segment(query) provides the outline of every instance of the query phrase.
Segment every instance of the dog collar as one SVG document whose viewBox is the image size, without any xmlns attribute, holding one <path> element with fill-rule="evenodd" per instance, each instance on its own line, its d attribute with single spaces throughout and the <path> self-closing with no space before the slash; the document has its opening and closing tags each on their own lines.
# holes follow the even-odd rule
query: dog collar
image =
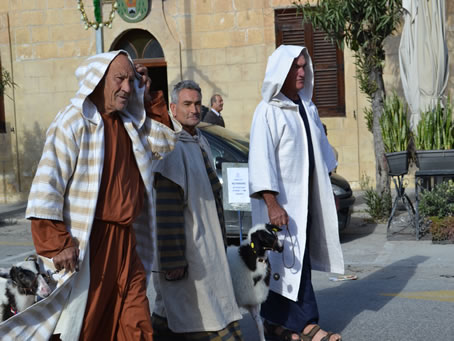
<svg viewBox="0 0 454 341">
<path fill-rule="evenodd" d="M 10 305 L 10 312 L 14 315 L 18 314 L 17 313 L 17 310 L 14 309 L 12 305 Z"/>
</svg>

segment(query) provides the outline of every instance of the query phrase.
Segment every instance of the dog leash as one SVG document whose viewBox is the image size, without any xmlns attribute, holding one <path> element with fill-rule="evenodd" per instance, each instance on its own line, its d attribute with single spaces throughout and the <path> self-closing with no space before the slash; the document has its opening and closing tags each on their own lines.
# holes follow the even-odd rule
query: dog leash
<svg viewBox="0 0 454 341">
<path fill-rule="evenodd" d="M 289 269 L 293 268 L 295 264 L 296 258 L 294 247 L 295 247 L 293 240 L 293 237 L 288 227 L 288 224 L 284 225 L 285 227 L 285 234 L 283 243 L 284 241 L 285 243 L 285 237 L 288 235 L 290 239 L 291 248 L 293 259 L 291 265 L 287 266 L 285 262 L 285 257 L 284 252 L 285 254 L 285 247 L 282 253 L 282 258 L 283 264 L 285 268 Z"/>
</svg>

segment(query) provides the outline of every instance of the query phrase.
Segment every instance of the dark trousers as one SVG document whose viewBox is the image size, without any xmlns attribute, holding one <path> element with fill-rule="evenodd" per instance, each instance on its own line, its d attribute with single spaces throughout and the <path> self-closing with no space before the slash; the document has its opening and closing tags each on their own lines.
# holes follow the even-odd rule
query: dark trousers
<svg viewBox="0 0 454 341">
<path fill-rule="evenodd" d="M 280 325 L 290 330 L 301 333 L 305 326 L 312 323 L 318 323 L 319 317 L 318 308 L 311 280 L 311 268 L 309 250 L 309 243 L 306 243 L 301 280 L 298 296 L 298 300 L 295 302 L 270 290 L 267 300 L 261 306 L 261 314 L 264 319 L 272 323 Z"/>
</svg>

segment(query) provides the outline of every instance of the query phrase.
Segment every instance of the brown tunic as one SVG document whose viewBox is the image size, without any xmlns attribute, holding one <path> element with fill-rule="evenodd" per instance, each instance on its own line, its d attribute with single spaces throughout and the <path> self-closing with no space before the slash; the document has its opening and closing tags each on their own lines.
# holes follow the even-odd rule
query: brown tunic
<svg viewBox="0 0 454 341">
<path fill-rule="evenodd" d="M 152 331 L 148 299 L 146 295 L 146 280 L 145 271 L 135 248 L 136 242 L 132 223 L 141 210 L 144 198 L 144 186 L 132 150 L 131 142 L 118 113 L 102 116 L 105 128 L 105 154 L 103 172 L 99 193 L 94 222 L 90 236 L 90 286 L 80 340 L 152 340 Z M 54 257 L 64 249 L 76 245 L 63 222 L 35 218 L 32 222 L 32 235 L 37 253 L 49 258 Z M 153 98 L 158 99 L 147 111 L 147 115 L 169 126 L 170 122 L 164 100 L 159 100 L 159 94 Z"/>
</svg>

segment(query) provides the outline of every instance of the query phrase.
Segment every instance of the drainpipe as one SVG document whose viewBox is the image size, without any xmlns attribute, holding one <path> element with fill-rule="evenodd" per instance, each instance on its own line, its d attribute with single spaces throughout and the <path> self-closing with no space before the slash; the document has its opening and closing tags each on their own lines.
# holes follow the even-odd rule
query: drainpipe
<svg viewBox="0 0 454 341">
<path fill-rule="evenodd" d="M 103 28 L 101 27 L 97 27 L 99 28 L 95 30 L 96 38 L 96 53 L 99 54 L 104 52 L 103 32 Z"/>
</svg>

